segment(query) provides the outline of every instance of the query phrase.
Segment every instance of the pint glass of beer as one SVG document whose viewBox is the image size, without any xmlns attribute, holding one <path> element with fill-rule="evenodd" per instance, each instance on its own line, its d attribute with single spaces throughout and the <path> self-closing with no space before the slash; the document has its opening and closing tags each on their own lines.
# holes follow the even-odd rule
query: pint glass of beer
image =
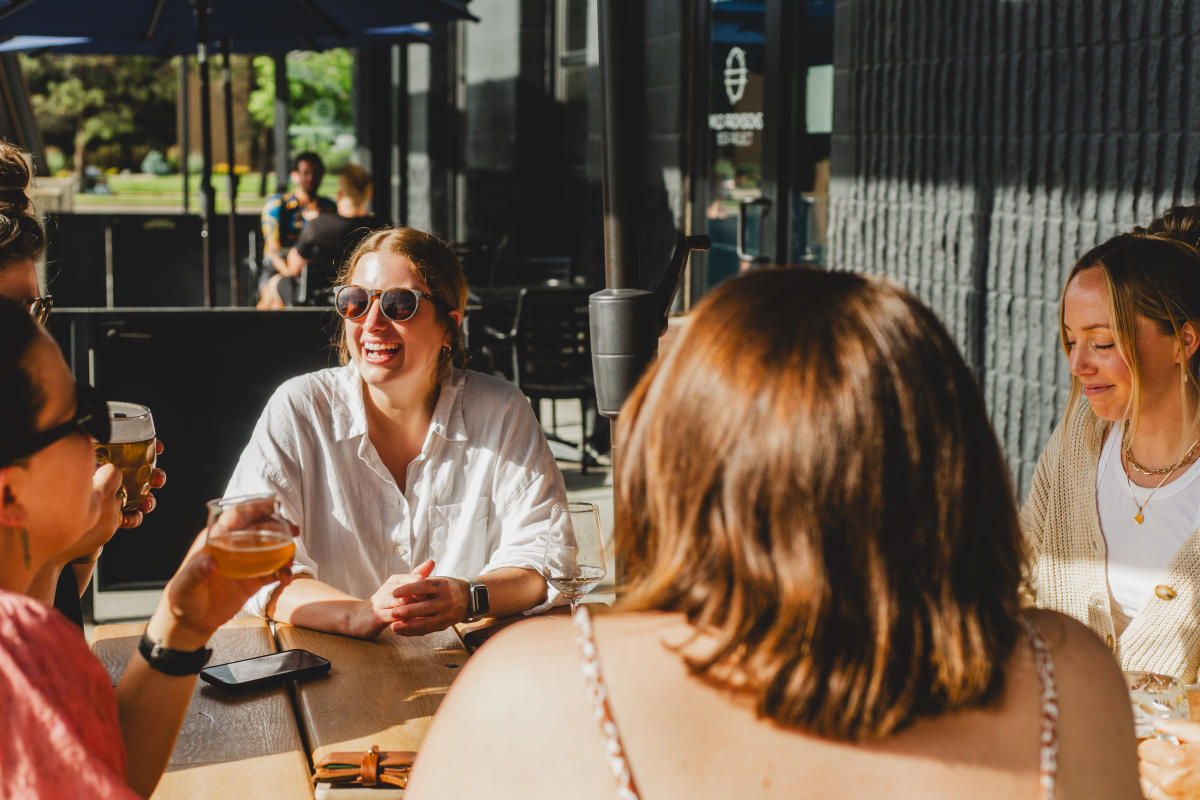
<svg viewBox="0 0 1200 800">
<path fill-rule="evenodd" d="M 295 550 L 292 528 L 280 515 L 276 498 L 269 494 L 215 499 L 208 502 L 208 521 L 206 529 L 205 550 L 216 559 L 220 573 L 231 578 L 251 578 L 269 574 L 286 565 L 293 557 Z"/>
<path fill-rule="evenodd" d="M 156 462 L 155 428 L 150 409 L 146 406 L 127 402 L 107 401 L 111 426 L 110 442 L 94 444 L 97 463 L 111 463 L 119 468 L 127 498 L 123 510 L 127 512 L 135 511 L 149 495 L 151 478 Z"/>
</svg>

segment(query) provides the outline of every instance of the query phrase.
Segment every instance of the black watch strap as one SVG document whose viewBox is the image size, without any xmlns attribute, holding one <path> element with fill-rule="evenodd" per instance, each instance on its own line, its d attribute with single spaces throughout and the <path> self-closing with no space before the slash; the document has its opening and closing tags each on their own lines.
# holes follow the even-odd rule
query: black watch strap
<svg viewBox="0 0 1200 800">
<path fill-rule="evenodd" d="M 464 622 L 474 622 L 486 615 L 490 612 L 490 600 L 488 586 L 476 578 L 467 578 L 468 588 L 468 599 L 467 616 Z"/>
<path fill-rule="evenodd" d="M 175 650 L 161 646 L 151 640 L 147 632 L 144 632 L 138 644 L 138 651 L 152 668 L 162 673 L 173 676 L 197 675 L 212 656 L 212 649 L 205 647 L 192 651 Z"/>
</svg>

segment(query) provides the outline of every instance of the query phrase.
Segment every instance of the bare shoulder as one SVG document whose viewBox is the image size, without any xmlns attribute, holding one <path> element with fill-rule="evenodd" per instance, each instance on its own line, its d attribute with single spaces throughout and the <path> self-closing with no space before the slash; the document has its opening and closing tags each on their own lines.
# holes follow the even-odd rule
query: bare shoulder
<svg viewBox="0 0 1200 800">
<path fill-rule="evenodd" d="M 1093 632 L 1075 619 L 1053 611 L 1032 609 L 1025 612 L 1048 646 L 1053 664 L 1058 695 L 1058 727 L 1059 777 L 1064 797 L 1138 797 L 1136 750 L 1129 699 L 1118 663 L 1105 643 Z"/>
<path fill-rule="evenodd" d="M 477 650 L 471 657 L 440 706 L 423 744 L 406 797 L 460 797 L 483 792 L 494 798 L 520 797 L 519 788 L 539 779 L 536 765 L 522 754 L 539 753 L 561 760 L 569 755 L 561 749 L 595 726 L 591 721 L 570 618 L 555 616 L 526 620 L 508 627 Z M 462 769 L 464 742 L 471 742 L 471 770 Z M 508 775 L 508 779 L 496 784 L 495 775 Z"/>
<path fill-rule="evenodd" d="M 1049 649 L 1057 671 L 1068 671 L 1074 675 L 1073 682 L 1090 677 L 1105 683 L 1112 683 L 1123 691 L 1119 667 L 1111 651 L 1095 632 L 1072 617 L 1053 610 L 1030 608 L 1022 612 L 1038 631 Z"/>
<path fill-rule="evenodd" d="M 1025 615 L 1040 633 L 1050 652 L 1057 678 L 1057 689 L 1061 697 L 1077 696 L 1087 700 L 1087 704 L 1099 713 L 1111 712 L 1123 716 L 1129 716 L 1128 698 L 1119 665 L 1111 651 L 1093 631 L 1072 617 L 1047 609 L 1027 609 Z"/>
</svg>

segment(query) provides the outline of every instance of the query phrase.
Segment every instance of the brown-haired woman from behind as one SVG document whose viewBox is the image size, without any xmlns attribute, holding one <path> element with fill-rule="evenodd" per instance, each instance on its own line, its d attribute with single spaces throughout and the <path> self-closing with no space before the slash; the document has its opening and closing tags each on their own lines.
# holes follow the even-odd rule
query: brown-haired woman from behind
<svg viewBox="0 0 1200 800">
<path fill-rule="evenodd" d="M 530 621 L 505 630 L 474 655 L 443 704 L 425 741 L 408 790 L 412 799 L 487 791 L 490 796 L 601 798 L 621 797 L 1058 798 L 1137 797 L 1130 710 L 1122 679 L 1105 646 L 1081 625 L 1057 613 L 1018 610 L 1021 538 L 1006 470 L 973 379 L 941 325 L 917 300 L 890 284 L 851 274 L 787 268 L 748 273 L 719 286 L 698 305 L 680 340 L 648 371 L 621 412 L 615 546 L 627 574 L 617 613 Z M 462 770 L 463 742 L 468 740 L 472 769 Z"/>
</svg>

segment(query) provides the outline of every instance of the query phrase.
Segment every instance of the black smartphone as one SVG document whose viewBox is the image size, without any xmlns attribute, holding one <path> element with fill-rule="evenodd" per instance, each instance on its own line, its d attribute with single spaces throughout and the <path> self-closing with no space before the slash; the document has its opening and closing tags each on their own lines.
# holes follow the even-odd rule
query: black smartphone
<svg viewBox="0 0 1200 800">
<path fill-rule="evenodd" d="M 289 679 L 308 677 L 326 673 L 330 670 L 331 664 L 327 659 L 303 649 L 292 649 L 284 651 L 207 667 L 201 671 L 200 677 L 208 683 L 230 690 L 242 690 L 255 688 Z"/>
</svg>

